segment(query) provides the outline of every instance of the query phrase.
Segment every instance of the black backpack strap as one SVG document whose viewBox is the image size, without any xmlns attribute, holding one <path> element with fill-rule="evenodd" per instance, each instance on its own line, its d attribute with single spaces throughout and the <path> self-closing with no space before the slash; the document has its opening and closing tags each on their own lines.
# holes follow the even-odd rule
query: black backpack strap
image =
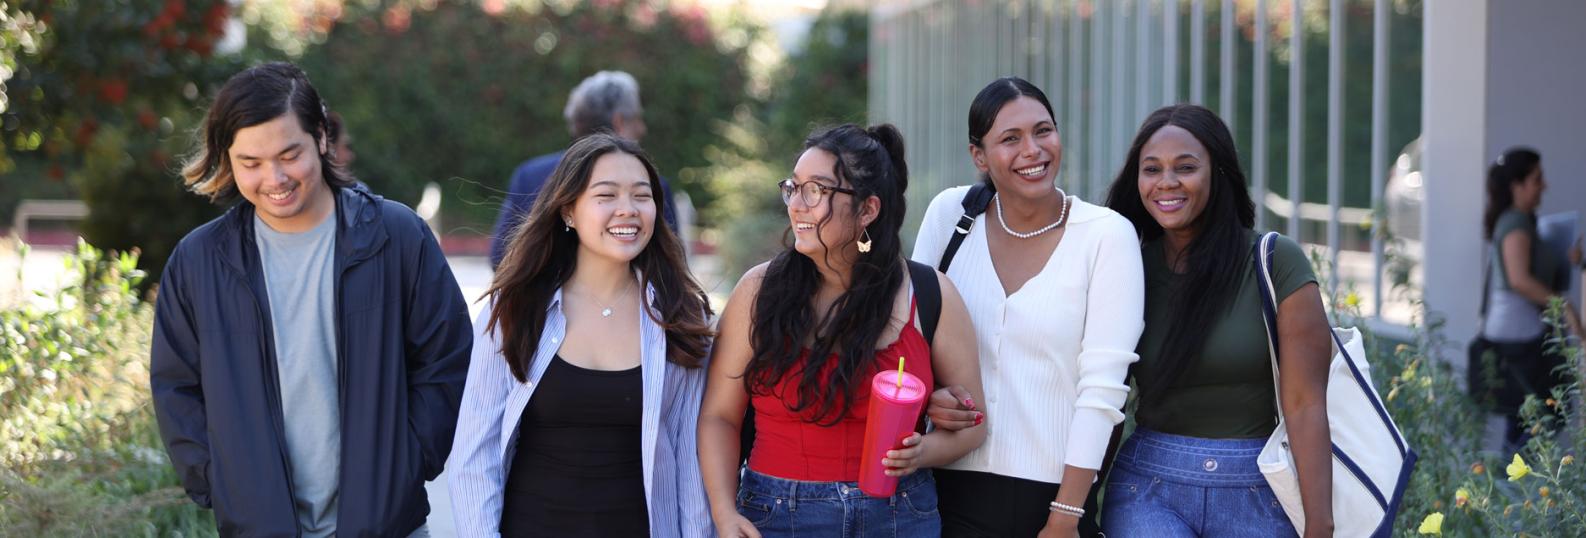
<svg viewBox="0 0 1586 538">
<path fill-rule="evenodd" d="M 912 261 L 907 261 L 909 273 L 914 289 L 915 305 L 920 317 L 922 334 L 929 343 L 933 342 L 936 328 L 941 315 L 942 301 L 940 283 L 937 277 L 937 272 L 927 265 Z"/>
<path fill-rule="evenodd" d="M 971 187 L 962 200 L 963 213 L 956 225 L 953 233 L 938 265 L 937 270 L 945 274 L 963 241 L 973 228 L 975 218 L 984 213 L 996 191 L 990 183 L 982 181 Z"/>
</svg>

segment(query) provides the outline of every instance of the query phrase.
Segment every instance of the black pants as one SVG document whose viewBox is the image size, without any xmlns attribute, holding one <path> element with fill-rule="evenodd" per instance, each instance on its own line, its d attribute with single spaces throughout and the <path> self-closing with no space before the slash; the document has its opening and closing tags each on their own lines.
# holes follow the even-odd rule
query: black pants
<svg viewBox="0 0 1586 538">
<path fill-rule="evenodd" d="M 1049 503 L 1055 499 L 1060 485 L 981 472 L 935 469 L 943 538 L 1023 538 L 1036 536 L 1044 526 L 1050 514 Z M 1091 487 L 1084 508 L 1086 513 L 1079 523 L 1079 535 L 1087 537 L 1101 536 L 1097 521 L 1097 499 L 1101 486 L 1099 481 Z"/>
<path fill-rule="evenodd" d="M 1471 346 L 1471 361 L 1467 368 L 1467 383 L 1478 402 L 1492 411 L 1506 415 L 1505 441 L 1511 448 L 1524 443 L 1528 434 L 1518 411 L 1529 394 L 1544 400 L 1551 397 L 1553 388 L 1562 383 L 1566 378 L 1552 371 L 1564 362 L 1563 357 L 1547 350 L 1546 337 L 1542 336 L 1530 341 L 1511 343 L 1493 342 L 1478 338 Z"/>
</svg>

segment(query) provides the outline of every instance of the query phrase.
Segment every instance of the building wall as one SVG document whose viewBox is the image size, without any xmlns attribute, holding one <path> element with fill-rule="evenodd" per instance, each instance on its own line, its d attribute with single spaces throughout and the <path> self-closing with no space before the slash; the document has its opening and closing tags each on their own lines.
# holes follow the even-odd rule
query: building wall
<svg viewBox="0 0 1586 538">
<path fill-rule="evenodd" d="M 1586 90 L 1586 33 L 1580 30 L 1586 19 L 1586 2 L 1564 2 L 1541 0 L 1512 0 L 1493 4 L 1489 9 L 1487 101 L 1487 137 L 1484 156 L 1490 161 L 1506 148 L 1517 145 L 1534 146 L 1543 156 L 1543 167 L 1549 183 L 1541 213 L 1564 211 L 1586 212 Z"/>
</svg>

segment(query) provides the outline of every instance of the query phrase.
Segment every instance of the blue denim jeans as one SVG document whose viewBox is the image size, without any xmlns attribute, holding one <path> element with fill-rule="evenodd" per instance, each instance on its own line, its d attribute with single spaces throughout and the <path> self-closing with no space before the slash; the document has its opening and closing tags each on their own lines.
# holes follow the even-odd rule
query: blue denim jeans
<svg viewBox="0 0 1586 538">
<path fill-rule="evenodd" d="M 1106 535 L 1117 537 L 1207 537 L 1252 538 L 1290 537 L 1298 535 L 1255 463 L 1266 439 L 1208 439 L 1167 434 L 1139 428 L 1120 448 L 1109 477 L 1103 500 L 1102 528 Z"/>
<path fill-rule="evenodd" d="M 921 470 L 901 478 L 895 493 L 890 498 L 873 498 L 860 491 L 856 482 L 815 482 L 784 479 L 744 469 L 737 499 L 738 512 L 748 519 L 765 538 L 802 536 L 840 538 L 905 537 L 910 538 L 939 536 L 941 532 L 935 483 L 929 470 Z"/>
</svg>

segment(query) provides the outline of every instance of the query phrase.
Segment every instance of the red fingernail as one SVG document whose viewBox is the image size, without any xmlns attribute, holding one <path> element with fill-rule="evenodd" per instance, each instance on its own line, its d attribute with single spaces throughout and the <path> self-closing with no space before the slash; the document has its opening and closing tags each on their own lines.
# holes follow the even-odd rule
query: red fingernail
<svg viewBox="0 0 1586 538">
<path fill-rule="evenodd" d="M 985 416 L 981 413 L 977 413 L 975 419 L 975 425 L 979 425 L 983 423 L 984 417 Z"/>
<path fill-rule="evenodd" d="M 972 398 L 966 397 L 964 401 L 968 409 L 975 410 L 975 405 Z"/>
</svg>

